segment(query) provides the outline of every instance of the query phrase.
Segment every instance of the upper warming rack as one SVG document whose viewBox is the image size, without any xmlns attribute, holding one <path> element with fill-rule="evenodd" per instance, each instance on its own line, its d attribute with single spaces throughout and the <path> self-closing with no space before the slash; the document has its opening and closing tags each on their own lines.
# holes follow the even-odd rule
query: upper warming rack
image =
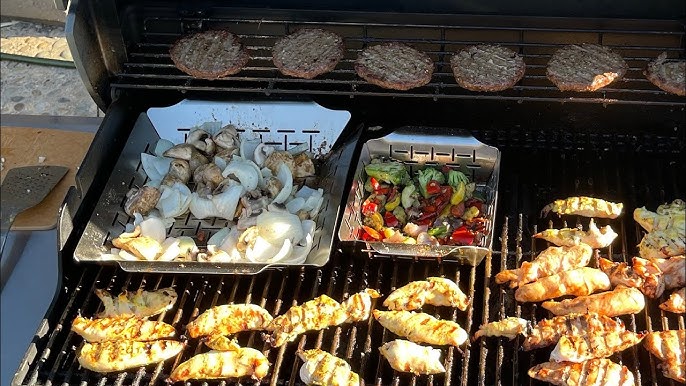
<svg viewBox="0 0 686 386">
<path fill-rule="evenodd" d="M 217 9 L 201 13 L 175 14 L 139 14 L 132 27 L 137 30 L 127 42 L 126 60 L 111 83 L 114 89 L 137 89 L 191 92 L 228 93 L 250 96 L 282 96 L 343 97 L 348 98 L 381 96 L 438 100 L 467 99 L 614 104 L 660 105 L 682 107 L 686 105 L 686 99 L 661 91 L 644 77 L 643 71 L 649 61 L 666 51 L 673 57 L 684 57 L 684 27 L 680 22 L 598 19 L 526 18 L 490 16 L 381 14 L 338 12 L 299 11 L 297 17 L 282 11 L 231 10 Z M 239 35 L 253 58 L 238 75 L 212 81 L 195 79 L 175 68 L 169 56 L 169 48 L 180 37 L 187 33 L 217 28 L 225 28 Z M 561 92 L 545 77 L 546 65 L 555 50 L 570 43 L 596 43 L 611 47 L 623 56 L 629 67 L 624 79 L 595 92 Z M 429 85 L 404 92 L 384 89 L 367 83 L 356 75 L 353 66 L 358 52 L 368 45 L 389 41 L 398 41 L 408 43 L 428 53 L 435 63 L 435 72 Z M 271 61 L 271 48 L 277 39 L 303 26 L 325 28 L 340 34 L 345 39 L 346 51 L 343 59 L 333 71 L 311 80 L 293 78 L 280 74 Z M 450 55 L 467 46 L 481 43 L 498 43 L 517 51 L 524 59 L 527 65 L 525 77 L 512 89 L 497 93 L 472 92 L 457 86 L 450 65 Z"/>
</svg>

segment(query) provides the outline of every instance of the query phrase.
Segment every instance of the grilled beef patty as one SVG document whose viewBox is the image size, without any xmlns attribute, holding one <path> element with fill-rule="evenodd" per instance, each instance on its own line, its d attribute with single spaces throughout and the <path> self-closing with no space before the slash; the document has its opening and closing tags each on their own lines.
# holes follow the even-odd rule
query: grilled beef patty
<svg viewBox="0 0 686 386">
<path fill-rule="evenodd" d="M 171 58 L 177 68 L 194 77 L 204 79 L 217 79 L 238 73 L 249 61 L 250 57 L 236 35 L 224 30 L 211 30 L 185 36 L 177 41 L 170 50 Z"/>
<path fill-rule="evenodd" d="M 409 46 L 401 43 L 391 42 L 368 47 L 360 52 L 355 63 L 355 69 L 358 75 L 368 82 L 384 88 L 399 90 L 405 90 L 426 85 L 431 79 L 434 68 L 433 62 L 428 55 Z"/>
<path fill-rule="evenodd" d="M 301 29 L 282 38 L 274 44 L 272 56 L 273 62 L 282 74 L 300 78 L 311 79 L 334 69 L 344 54 L 343 38 L 335 33 L 321 29 Z"/>
<path fill-rule="evenodd" d="M 647 79 L 664 91 L 681 96 L 686 96 L 686 60 L 672 59 L 667 58 L 667 52 L 661 54 L 654 60 L 649 63 L 644 73 Z"/>
<path fill-rule="evenodd" d="M 461 87 L 473 91 L 501 91 L 512 87 L 522 78 L 525 72 L 525 64 L 522 58 L 515 52 L 507 48 L 497 45 L 478 45 L 467 47 L 451 57 L 451 65 L 456 81 Z"/>
<path fill-rule="evenodd" d="M 561 48 L 552 55 L 547 68 L 547 77 L 552 82 L 562 91 L 595 91 L 624 76 L 627 70 L 627 65 L 620 55 L 614 52 L 609 47 L 593 44 L 583 44 L 579 45 L 569 45 Z"/>
</svg>

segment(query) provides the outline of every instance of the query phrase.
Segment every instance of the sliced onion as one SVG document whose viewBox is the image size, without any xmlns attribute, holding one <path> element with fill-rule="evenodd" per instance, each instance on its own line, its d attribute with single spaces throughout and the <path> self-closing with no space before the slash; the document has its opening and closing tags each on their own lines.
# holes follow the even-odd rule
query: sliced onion
<svg viewBox="0 0 686 386">
<path fill-rule="evenodd" d="M 166 139 L 160 138 L 155 145 L 153 153 L 158 157 L 162 157 L 164 152 L 173 147 L 174 143 Z"/>
<path fill-rule="evenodd" d="M 178 237 L 180 251 L 178 256 L 189 259 L 194 259 L 199 250 L 195 242 L 191 237 L 186 236 Z"/>
<path fill-rule="evenodd" d="M 324 197 L 319 197 L 314 205 L 312 209 L 309 213 L 310 218 L 314 220 L 317 216 L 322 205 L 324 201 Z"/>
<path fill-rule="evenodd" d="M 269 242 L 276 245 L 281 245 L 285 239 L 290 239 L 295 245 L 303 238 L 303 230 L 301 222 L 298 216 L 285 212 L 272 212 L 266 211 L 258 216 L 257 221 L 258 233 Z"/>
<path fill-rule="evenodd" d="M 216 156 L 214 156 L 213 162 L 222 170 L 223 170 L 228 166 L 228 162 L 224 158 Z"/>
<path fill-rule="evenodd" d="M 295 214 L 302 209 L 305 203 L 305 199 L 301 197 L 297 197 L 292 199 L 286 203 L 286 208 L 290 213 Z"/>
<path fill-rule="evenodd" d="M 162 248 L 164 252 L 157 258 L 157 261 L 171 261 L 177 258 L 181 254 L 180 239 L 170 237 L 165 240 L 162 244 Z"/>
<path fill-rule="evenodd" d="M 119 253 L 119 257 L 124 260 L 131 261 L 139 261 L 140 259 L 132 254 L 124 250 L 120 250 Z"/>
<path fill-rule="evenodd" d="M 207 244 L 208 246 L 213 245 L 217 246 L 221 246 L 226 238 L 229 234 L 231 229 L 229 227 L 225 227 L 218 231 L 212 236 L 208 239 Z"/>
<path fill-rule="evenodd" d="M 284 263 L 293 264 L 301 264 L 305 262 L 312 248 L 314 235 L 316 228 L 316 223 L 311 220 L 303 220 L 302 223 L 303 233 L 304 231 L 305 235 L 303 239 L 299 244 L 293 247 L 293 251 L 288 261 L 284 261 Z M 306 243 L 303 245 L 302 241 Z"/>
<path fill-rule="evenodd" d="M 152 180 L 162 180 L 169 170 L 172 160 L 171 158 L 162 157 L 158 157 L 145 153 L 141 153 L 141 163 L 144 170 L 147 176 Z"/>
<path fill-rule="evenodd" d="M 143 185 L 146 186 L 153 187 L 159 189 L 160 189 L 161 185 L 161 180 L 154 180 L 150 179 Z"/>
<path fill-rule="evenodd" d="M 214 216 L 214 206 L 211 200 L 205 197 L 201 197 L 194 191 L 191 196 L 191 201 L 189 207 L 191 213 L 198 219 L 203 219 Z"/>
<path fill-rule="evenodd" d="M 254 154 L 255 150 L 261 143 L 260 138 L 242 138 L 240 142 L 240 147 L 239 145 L 240 152 L 240 156 L 246 160 L 254 161 Z"/>
<path fill-rule="evenodd" d="M 289 239 L 285 239 L 282 246 L 278 252 L 268 261 L 271 263 L 281 263 L 286 261 L 290 258 L 293 251 L 293 245 Z"/>
<path fill-rule="evenodd" d="M 283 188 L 274 199 L 273 202 L 278 203 L 284 203 L 289 197 L 292 191 L 293 187 L 293 177 L 291 171 L 285 163 L 280 163 L 278 167 L 277 178 L 282 184 Z"/>
<path fill-rule="evenodd" d="M 157 242 L 161 244 L 165 241 L 166 235 L 166 231 L 164 223 L 161 219 L 153 217 L 149 217 L 138 224 L 141 226 L 141 236 L 146 236 L 151 238 Z"/>
<path fill-rule="evenodd" d="M 212 196 L 211 200 L 215 211 L 214 216 L 231 221 L 233 220 L 240 197 L 245 193 L 244 187 L 240 185 L 231 185 L 222 193 Z"/>
<path fill-rule="evenodd" d="M 247 191 L 252 191 L 257 187 L 262 177 L 258 167 L 251 161 L 244 160 L 234 157 L 234 158 L 221 173 L 225 177 L 233 175 L 237 178 Z"/>
<path fill-rule="evenodd" d="M 263 263 L 268 261 L 275 256 L 280 252 L 281 248 L 276 246 L 268 241 L 264 237 L 258 236 L 252 244 L 247 247 L 245 254 L 247 259 L 253 262 L 259 262 Z"/>
<path fill-rule="evenodd" d="M 172 186 L 163 186 L 161 189 L 161 195 L 156 206 L 163 218 L 173 218 L 181 216 L 187 212 L 191 203 L 192 197 L 190 189 L 184 184 L 176 181 Z"/>
<path fill-rule="evenodd" d="M 311 196 L 319 193 L 319 190 L 313 189 L 305 185 L 303 185 L 299 191 L 295 194 L 295 197 L 301 197 L 305 199 L 306 199 Z M 323 188 L 321 193 L 323 194 Z"/>
</svg>

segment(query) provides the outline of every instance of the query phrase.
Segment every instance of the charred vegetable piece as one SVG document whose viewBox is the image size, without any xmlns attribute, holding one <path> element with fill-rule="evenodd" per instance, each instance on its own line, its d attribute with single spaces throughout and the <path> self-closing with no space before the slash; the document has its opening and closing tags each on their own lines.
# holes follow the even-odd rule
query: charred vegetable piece
<svg viewBox="0 0 686 386">
<path fill-rule="evenodd" d="M 397 185 L 404 185 L 409 181 L 410 177 L 404 165 L 400 162 L 390 161 L 391 162 L 372 163 L 364 167 L 368 176 L 376 178 L 377 180 Z"/>
</svg>

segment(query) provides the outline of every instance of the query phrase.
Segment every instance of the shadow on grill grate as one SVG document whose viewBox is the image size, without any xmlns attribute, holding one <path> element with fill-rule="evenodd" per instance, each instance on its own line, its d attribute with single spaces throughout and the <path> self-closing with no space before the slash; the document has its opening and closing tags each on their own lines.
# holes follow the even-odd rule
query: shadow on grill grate
<svg viewBox="0 0 686 386">
<path fill-rule="evenodd" d="M 228 11 L 219 8 L 181 18 L 177 15 L 164 17 L 158 11 L 146 17 L 144 12 L 135 12 L 141 19 L 135 19 L 129 29 L 139 31 L 129 43 L 128 57 L 112 86 L 121 89 L 169 90 L 243 93 L 249 95 L 306 95 L 316 97 L 371 97 L 384 96 L 432 99 L 479 99 L 527 101 L 685 106 L 683 98 L 667 94 L 650 83 L 642 73 L 649 61 L 666 51 L 676 56 L 683 56 L 684 30 L 680 23 L 609 20 L 551 19 L 462 16 L 415 15 L 411 24 L 406 23 L 408 15 L 401 16 L 349 13 L 303 12 L 301 22 L 284 12 L 274 11 L 251 15 L 250 10 Z M 629 67 L 624 79 L 594 93 L 562 93 L 545 77 L 546 65 L 554 51 L 564 45 L 573 43 L 597 43 L 612 47 L 624 57 Z M 240 36 L 252 58 L 245 69 L 235 76 L 213 81 L 195 79 L 176 69 L 169 56 L 169 48 L 182 34 L 224 27 Z M 412 44 L 430 55 L 437 66 L 430 84 L 405 92 L 387 90 L 368 84 L 356 75 L 353 65 L 358 52 L 368 45 L 389 41 L 399 41 Z M 303 26 L 325 28 L 340 34 L 345 39 L 346 54 L 334 71 L 311 80 L 292 78 L 280 74 L 271 61 L 271 47 L 278 38 Z M 450 55 L 469 45 L 481 43 L 498 43 L 516 50 L 525 60 L 527 69 L 524 79 L 513 89 L 497 93 L 470 92 L 457 86 L 450 65 Z M 245 14 L 236 19 L 236 13 Z"/>
</svg>

